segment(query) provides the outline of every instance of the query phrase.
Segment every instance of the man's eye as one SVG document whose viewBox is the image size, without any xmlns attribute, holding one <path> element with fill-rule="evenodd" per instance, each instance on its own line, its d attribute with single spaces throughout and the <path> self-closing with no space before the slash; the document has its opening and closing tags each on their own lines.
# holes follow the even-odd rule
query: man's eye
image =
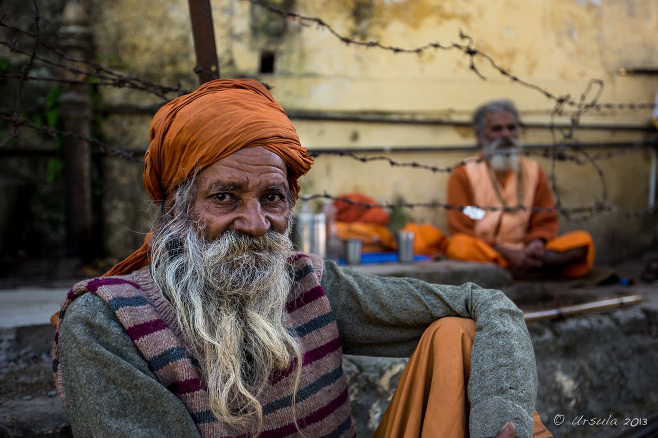
<svg viewBox="0 0 658 438">
<path fill-rule="evenodd" d="M 225 193 L 220 193 L 215 195 L 214 194 L 215 199 L 220 202 L 226 202 L 230 200 L 230 198 L 229 194 Z"/>
<path fill-rule="evenodd" d="M 283 195 L 275 193 L 270 193 L 272 194 L 267 194 L 265 197 L 266 201 L 271 202 L 279 202 L 283 200 L 284 199 Z"/>
</svg>

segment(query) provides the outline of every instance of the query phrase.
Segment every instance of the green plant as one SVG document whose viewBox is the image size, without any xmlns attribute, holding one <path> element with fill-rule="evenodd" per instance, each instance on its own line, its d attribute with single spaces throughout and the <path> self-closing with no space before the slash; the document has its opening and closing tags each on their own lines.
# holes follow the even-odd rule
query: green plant
<svg viewBox="0 0 658 438">
<path fill-rule="evenodd" d="M 59 116 L 60 116 L 59 99 L 62 92 L 62 88 L 59 84 L 50 89 L 47 95 L 45 113 L 46 111 L 46 119 L 48 126 L 52 127 L 57 128 L 60 123 Z"/>
<path fill-rule="evenodd" d="M 46 179 L 48 183 L 53 183 L 59 174 L 63 171 L 64 167 L 64 161 L 59 158 L 53 158 L 48 160 L 47 164 L 46 173 Z"/>
</svg>

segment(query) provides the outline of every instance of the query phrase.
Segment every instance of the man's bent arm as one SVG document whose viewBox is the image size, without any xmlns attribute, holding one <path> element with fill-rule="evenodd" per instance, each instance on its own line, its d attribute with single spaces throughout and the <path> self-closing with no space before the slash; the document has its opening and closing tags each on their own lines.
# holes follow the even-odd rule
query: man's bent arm
<svg viewBox="0 0 658 438">
<path fill-rule="evenodd" d="M 60 327 L 59 342 L 61 366 L 63 375 L 67 409 L 75 437 L 93 436 L 156 437 L 199 437 L 198 432 L 186 408 L 173 393 L 160 384 L 148 368 L 147 364 L 109 306 L 100 298 L 90 292 L 74 301 L 68 309 Z"/>
<path fill-rule="evenodd" d="M 460 286 L 453 286 L 429 284 L 416 279 L 373 276 L 349 269 L 342 269 L 332 262 L 325 260 L 322 284 L 336 315 L 345 353 L 379 356 L 407 356 L 411 354 L 424 330 L 435 320 L 447 316 L 459 316 L 476 320 L 476 334 L 472 350 L 471 375 L 468 388 L 469 401 L 471 405 L 470 428 L 471 436 L 495 436 L 499 431 L 499 425 L 511 420 L 516 425 L 518 437 L 532 437 L 532 416 L 536 399 L 537 381 L 534 352 L 521 311 L 500 291 L 481 288 L 471 283 Z"/>
</svg>

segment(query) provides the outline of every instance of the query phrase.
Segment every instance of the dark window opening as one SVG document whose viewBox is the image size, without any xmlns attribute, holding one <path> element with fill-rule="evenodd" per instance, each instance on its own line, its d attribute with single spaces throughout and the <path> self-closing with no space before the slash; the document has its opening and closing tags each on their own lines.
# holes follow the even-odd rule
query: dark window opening
<svg viewBox="0 0 658 438">
<path fill-rule="evenodd" d="M 260 73 L 274 73 L 274 68 L 275 56 L 273 52 L 262 52 L 261 55 L 260 69 Z"/>
</svg>

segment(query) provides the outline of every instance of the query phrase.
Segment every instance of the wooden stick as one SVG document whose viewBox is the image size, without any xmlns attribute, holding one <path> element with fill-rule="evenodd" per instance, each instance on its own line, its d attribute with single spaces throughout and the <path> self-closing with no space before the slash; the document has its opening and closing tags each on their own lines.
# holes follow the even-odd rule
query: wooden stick
<svg viewBox="0 0 658 438">
<path fill-rule="evenodd" d="M 627 296 L 596 301 L 553 309 L 524 313 L 524 318 L 526 322 L 532 322 L 542 320 L 558 319 L 559 318 L 588 312 L 611 309 L 639 303 L 643 300 L 642 296 L 637 294 Z"/>
</svg>

